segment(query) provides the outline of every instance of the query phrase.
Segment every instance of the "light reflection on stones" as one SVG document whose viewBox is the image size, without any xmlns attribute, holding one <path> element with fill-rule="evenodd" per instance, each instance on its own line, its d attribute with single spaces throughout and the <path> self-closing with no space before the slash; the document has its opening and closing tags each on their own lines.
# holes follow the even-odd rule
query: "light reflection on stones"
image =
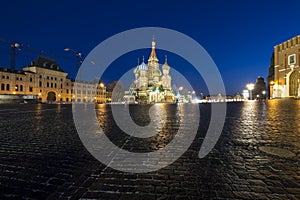
<svg viewBox="0 0 300 200">
<path fill-rule="evenodd" d="M 72 119 L 72 113 L 69 105 L 61 105 L 61 112 L 57 112 L 57 105 L 24 105 L 2 106 L 1 109 L 7 109 L 6 113 L 1 111 L 0 141 L 1 169 L 1 199 L 9 196 L 16 199 L 26 198 L 30 199 L 61 198 L 69 199 L 74 198 L 105 198 L 109 199 L 128 198 L 142 199 L 147 197 L 176 199 L 176 197 L 200 199 L 299 199 L 300 175 L 299 167 L 300 157 L 299 137 L 300 101 L 288 100 L 273 100 L 265 102 L 228 103 L 228 108 L 226 122 L 222 135 L 214 150 L 203 159 L 198 159 L 197 154 L 205 133 L 205 126 L 209 121 L 210 104 L 201 104 L 201 119 L 198 134 L 188 151 L 172 164 L 158 171 L 142 174 L 135 174 L 120 172 L 105 166 L 92 157 L 83 146 L 76 132 Z M 168 136 L 175 134 L 182 116 L 180 112 L 183 105 L 172 106 L 162 105 L 167 108 L 166 124 L 156 136 L 147 141 L 147 145 L 141 143 L 141 151 L 150 151 L 161 148 L 168 142 Z M 109 105 L 96 105 L 97 114 L 100 125 L 108 136 L 110 131 L 117 130 L 111 117 Z M 268 146 L 286 149 L 296 154 L 296 157 L 283 158 L 266 153 L 259 150 L 260 146 Z M 127 144 L 132 146 L 132 151 L 138 150 L 137 143 L 132 142 Z M 164 142 L 158 141 L 164 137 Z M 41 128 L 37 133 L 37 127 Z"/>
</svg>

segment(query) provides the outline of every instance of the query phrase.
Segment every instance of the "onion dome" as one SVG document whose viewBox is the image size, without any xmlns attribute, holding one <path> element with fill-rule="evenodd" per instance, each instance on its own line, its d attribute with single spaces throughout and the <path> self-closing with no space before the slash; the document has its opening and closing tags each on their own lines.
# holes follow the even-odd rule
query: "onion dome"
<svg viewBox="0 0 300 200">
<path fill-rule="evenodd" d="M 162 67 L 163 70 L 170 70 L 170 67 L 168 63 L 167 62 L 167 55 L 165 58 L 165 62 Z"/>
<path fill-rule="evenodd" d="M 153 76 L 161 76 L 161 71 L 158 69 L 153 72 Z"/>
<path fill-rule="evenodd" d="M 141 65 L 139 65 L 139 69 L 140 71 L 145 70 L 145 71 L 148 70 L 148 67 L 143 61 Z"/>
<path fill-rule="evenodd" d="M 138 74 L 139 72 L 139 59 L 138 57 L 138 61 L 137 65 L 134 70 L 134 74 Z"/>
<path fill-rule="evenodd" d="M 139 66 L 137 66 L 134 70 L 134 74 L 138 74 L 139 72 Z"/>
<path fill-rule="evenodd" d="M 144 70 L 142 71 L 147 71 L 148 69 L 148 67 L 146 63 L 145 65 L 144 58 L 143 56 L 143 61 L 138 67 L 140 71 Z"/>
</svg>

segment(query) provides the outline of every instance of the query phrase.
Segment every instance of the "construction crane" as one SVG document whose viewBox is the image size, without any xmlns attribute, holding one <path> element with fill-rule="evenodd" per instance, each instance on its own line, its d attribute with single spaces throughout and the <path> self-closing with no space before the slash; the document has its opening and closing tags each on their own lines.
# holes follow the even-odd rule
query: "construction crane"
<svg viewBox="0 0 300 200">
<path fill-rule="evenodd" d="M 16 68 L 16 50 L 22 50 L 23 53 L 19 56 L 21 56 L 33 59 L 33 57 L 42 55 L 45 57 L 50 58 L 56 60 L 56 59 L 61 60 L 73 60 L 73 58 L 69 57 L 49 54 L 44 51 L 39 50 L 31 48 L 29 45 L 19 44 L 21 43 L 9 41 L 2 38 L 0 38 L 0 43 L 5 43 L 3 44 L 9 45 L 10 49 L 10 68 L 11 70 L 15 70 Z M 26 52 L 32 54 L 30 55 L 26 55 Z"/>
<path fill-rule="evenodd" d="M 5 43 L 10 45 L 10 68 L 11 70 L 15 70 L 15 61 L 16 49 L 20 50 L 22 46 L 19 43 L 15 42 L 10 42 L 6 40 L 2 39 L 0 39 L 0 42 Z"/>
</svg>

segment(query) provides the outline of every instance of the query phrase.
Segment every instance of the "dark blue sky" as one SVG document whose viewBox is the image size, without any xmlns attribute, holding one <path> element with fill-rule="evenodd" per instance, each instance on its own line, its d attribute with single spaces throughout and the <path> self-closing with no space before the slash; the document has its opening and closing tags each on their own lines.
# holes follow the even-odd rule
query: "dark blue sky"
<svg viewBox="0 0 300 200">
<path fill-rule="evenodd" d="M 247 82 L 254 82 L 258 76 L 266 77 L 271 55 L 273 50 L 273 46 L 300 34 L 300 23 L 299 1 L 272 1 L 250 0 L 189 1 L 95 1 L 30 1 L 13 0 L 9 1 L 2 1 L 0 7 L 0 37 L 9 41 L 16 41 L 25 45 L 29 45 L 31 49 L 46 52 L 56 59 L 65 71 L 70 72 L 70 76 L 74 78 L 74 71 L 75 59 L 71 53 L 62 51 L 65 46 L 81 51 L 85 56 L 98 44 L 113 35 L 128 29 L 151 26 L 169 28 L 179 31 L 191 37 L 200 43 L 208 52 L 214 60 L 222 75 L 226 89 L 229 94 L 241 91 Z M 17 64 L 19 68 L 26 65 L 39 54 L 28 49 L 22 49 L 17 56 Z M 0 66 L 9 66 L 9 49 L 7 44 L 0 43 Z M 129 68 L 136 65 L 136 60 L 129 59 L 125 65 Z M 149 41 L 149 47 L 152 38 L 144 38 Z M 162 60 L 165 55 L 160 55 Z M 148 51 L 144 55 L 147 57 Z M 109 77 L 113 80 L 114 76 Z"/>
</svg>

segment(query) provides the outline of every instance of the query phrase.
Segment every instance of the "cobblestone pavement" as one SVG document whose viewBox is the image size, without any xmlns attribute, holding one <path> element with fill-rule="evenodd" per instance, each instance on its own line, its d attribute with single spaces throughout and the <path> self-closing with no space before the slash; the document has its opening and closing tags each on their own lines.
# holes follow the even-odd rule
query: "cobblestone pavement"
<svg viewBox="0 0 300 200">
<path fill-rule="evenodd" d="M 300 121 L 300 101 L 288 100 L 273 100 L 265 102 L 254 102 L 228 103 L 226 122 L 221 136 L 215 148 L 203 159 L 198 159 L 198 153 L 206 131 L 210 115 L 210 104 L 199 104 L 201 112 L 200 128 L 197 135 L 188 151 L 181 156 L 176 162 L 158 171 L 141 174 L 126 173 L 114 170 L 102 164 L 90 155 L 81 142 L 77 134 L 72 117 L 71 105 L 0 105 L 0 117 L 1 121 L 0 132 L 0 199 L 7 199 L 132 199 L 279 199 L 300 199 Z M 107 104 L 98 107 L 97 113 L 108 136 L 117 144 L 131 151 L 151 151 L 162 147 L 170 141 L 176 132 L 176 124 L 175 119 L 172 115 L 176 116 L 176 105 L 168 105 L 171 114 L 166 129 L 162 130 L 163 133 L 145 141 L 133 139 L 128 140 L 128 136 L 118 132 L 110 115 L 110 108 Z M 296 156 L 288 157 L 273 155 L 259 149 L 265 146 L 277 147 L 293 152 Z M 132 116 L 138 121 L 149 122 L 149 119 L 141 114 L 140 110 L 146 108 L 141 106 L 132 106 Z M 128 142 L 123 144 L 126 137 Z"/>
</svg>

